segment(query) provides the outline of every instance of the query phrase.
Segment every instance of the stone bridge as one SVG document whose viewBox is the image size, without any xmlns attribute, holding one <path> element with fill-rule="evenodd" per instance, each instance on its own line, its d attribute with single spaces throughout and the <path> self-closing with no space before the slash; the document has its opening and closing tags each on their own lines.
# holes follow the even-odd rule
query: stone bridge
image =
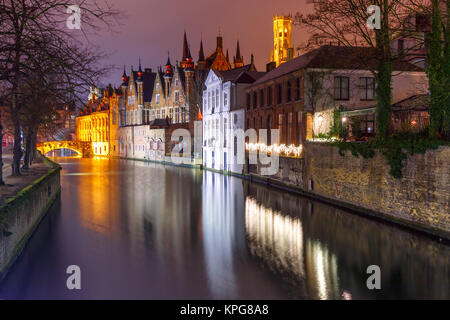
<svg viewBox="0 0 450 320">
<path fill-rule="evenodd" d="M 70 141 L 48 141 L 46 142 L 42 142 L 37 144 L 36 148 L 44 155 L 51 151 L 61 149 L 69 149 L 74 151 L 83 157 L 92 157 L 92 145 L 90 142 Z"/>
</svg>

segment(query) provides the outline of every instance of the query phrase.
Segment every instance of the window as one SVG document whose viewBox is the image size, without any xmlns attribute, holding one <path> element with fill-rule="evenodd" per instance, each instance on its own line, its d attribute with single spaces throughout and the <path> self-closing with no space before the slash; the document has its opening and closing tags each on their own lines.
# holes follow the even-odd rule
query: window
<svg viewBox="0 0 450 320">
<path fill-rule="evenodd" d="M 260 92 L 260 106 L 261 108 L 264 107 L 264 89 L 261 89 Z"/>
<path fill-rule="evenodd" d="M 250 93 L 247 93 L 246 102 L 247 110 L 250 110 L 250 102 L 251 104 L 250 99 L 251 101 Z"/>
<path fill-rule="evenodd" d="M 256 108 L 257 106 L 257 93 L 255 90 L 253 93 L 253 108 Z"/>
<path fill-rule="evenodd" d="M 224 107 L 227 107 L 228 105 L 228 96 L 227 92 L 224 92 Z"/>
<path fill-rule="evenodd" d="M 299 77 L 296 79 L 295 92 L 295 100 L 300 100 L 301 98 L 301 77 Z"/>
<path fill-rule="evenodd" d="M 175 103 L 178 103 L 179 101 L 179 91 L 175 91 Z"/>
<path fill-rule="evenodd" d="M 208 92 L 208 98 L 209 102 L 208 105 L 209 105 L 208 107 L 210 111 L 212 107 L 212 101 L 211 92 Z"/>
<path fill-rule="evenodd" d="M 268 88 L 267 103 L 268 106 L 271 106 L 273 102 L 273 91 L 272 86 L 269 86 Z"/>
<path fill-rule="evenodd" d="M 334 96 L 336 100 L 349 100 L 349 77 L 337 76 L 334 79 Z"/>
<path fill-rule="evenodd" d="M 216 106 L 218 109 L 220 105 L 219 96 L 219 91 L 220 90 L 216 89 Z"/>
<path fill-rule="evenodd" d="M 160 94 L 156 94 L 155 98 L 156 96 L 156 106 L 159 106 L 160 104 Z"/>
<path fill-rule="evenodd" d="M 289 113 L 288 114 L 287 129 L 288 133 L 287 140 L 287 145 L 289 145 L 294 144 L 293 137 L 293 113 L 291 112 Z"/>
<path fill-rule="evenodd" d="M 375 78 L 371 77 L 361 77 L 360 80 L 360 96 L 361 100 L 373 100 L 375 95 Z"/>
<path fill-rule="evenodd" d="M 277 104 L 281 104 L 282 102 L 282 84 L 280 83 L 278 84 L 277 97 Z"/>
<path fill-rule="evenodd" d="M 291 80 L 288 80 L 287 85 L 287 89 L 286 100 L 287 102 L 291 102 L 292 98 L 292 85 Z"/>
<path fill-rule="evenodd" d="M 278 143 L 278 144 L 282 141 L 283 141 L 284 136 L 285 124 L 285 116 L 283 114 L 279 114 L 278 119 L 279 138 L 279 141 L 274 143 Z"/>
</svg>

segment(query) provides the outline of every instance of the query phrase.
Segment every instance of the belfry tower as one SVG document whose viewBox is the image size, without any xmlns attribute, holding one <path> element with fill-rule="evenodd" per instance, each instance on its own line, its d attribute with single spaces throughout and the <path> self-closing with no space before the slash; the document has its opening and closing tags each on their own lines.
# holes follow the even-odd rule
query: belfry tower
<svg viewBox="0 0 450 320">
<path fill-rule="evenodd" d="M 292 47 L 292 42 L 291 38 L 292 32 L 292 15 L 282 16 L 275 15 L 273 18 L 274 44 L 272 51 L 271 57 L 271 61 L 276 63 L 276 67 L 285 62 L 293 58 L 294 51 Z"/>
</svg>

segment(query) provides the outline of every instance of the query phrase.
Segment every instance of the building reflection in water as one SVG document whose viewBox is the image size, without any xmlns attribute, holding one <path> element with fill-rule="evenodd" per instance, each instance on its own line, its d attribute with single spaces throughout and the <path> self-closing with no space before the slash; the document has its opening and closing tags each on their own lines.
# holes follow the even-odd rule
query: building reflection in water
<svg viewBox="0 0 450 320">
<path fill-rule="evenodd" d="M 243 196 L 243 188 L 242 183 L 234 178 L 205 171 L 203 175 L 203 187 L 204 191 L 202 203 L 203 210 L 202 221 L 202 228 L 205 264 L 209 287 L 214 296 L 224 299 L 231 299 L 237 296 L 239 286 L 237 275 L 240 272 L 236 270 L 235 259 L 242 255 L 245 249 L 245 244 L 242 203 L 244 201 Z"/>
<path fill-rule="evenodd" d="M 281 276 L 287 285 L 291 298 L 328 299 L 397 299 L 401 298 L 428 299 L 432 298 L 445 299 L 450 298 L 450 247 L 423 236 L 400 229 L 395 226 L 365 218 L 328 205 L 264 186 L 245 182 L 244 189 L 246 193 L 245 208 L 245 220 L 247 239 L 251 254 L 262 261 L 274 273 Z M 368 265 L 380 265 L 382 290 L 369 290 L 366 285 L 366 281 L 369 276 L 366 272 Z"/>
<path fill-rule="evenodd" d="M 247 238 L 251 254 L 259 258 L 267 264 L 272 271 L 281 275 L 284 279 L 296 288 L 293 294 L 298 297 L 325 299 L 335 299 L 340 296 L 336 294 L 338 286 L 336 257 L 319 241 L 308 239 L 305 245 L 302 222 L 298 216 L 291 216 L 265 206 L 259 203 L 251 196 L 247 196 L 245 203 L 245 221 Z M 310 260 L 308 272 L 306 273 L 305 255 Z"/>
<path fill-rule="evenodd" d="M 304 274 L 303 245 L 303 236 L 302 225 L 300 219 L 287 216 L 257 203 L 255 199 L 247 196 L 245 204 L 245 219 L 246 231 L 249 243 L 249 247 L 252 254 L 264 259 L 270 259 L 274 264 L 270 266 L 276 270 L 281 269 L 291 271 L 295 276 L 303 278 Z"/>
</svg>

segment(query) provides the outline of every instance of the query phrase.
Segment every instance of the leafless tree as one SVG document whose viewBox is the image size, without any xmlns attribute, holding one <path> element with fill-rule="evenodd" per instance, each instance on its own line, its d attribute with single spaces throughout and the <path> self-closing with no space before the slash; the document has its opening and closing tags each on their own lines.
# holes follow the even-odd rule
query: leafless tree
<svg viewBox="0 0 450 320">
<path fill-rule="evenodd" d="M 92 84 L 103 70 L 92 68 L 92 62 L 98 62 L 99 54 L 94 54 L 85 44 L 90 33 L 105 29 L 110 29 L 119 13 L 107 2 L 102 2 L 83 0 L 0 0 L 0 81 L 7 84 L 9 90 L 10 112 L 14 128 L 13 175 L 20 175 L 20 164 L 22 153 L 20 116 L 23 105 L 20 101 L 26 101 L 23 96 L 24 92 L 20 91 L 21 85 L 30 73 L 39 74 L 39 63 L 31 63 L 35 70 L 30 70 L 30 64 L 37 56 L 41 61 L 52 61 L 51 65 L 56 67 L 55 71 L 64 78 L 66 88 L 71 88 L 74 94 L 80 90 L 84 90 L 87 84 Z M 77 5 L 81 14 L 79 17 L 81 29 L 77 32 L 68 28 L 66 24 L 68 18 L 67 7 Z"/>
</svg>

